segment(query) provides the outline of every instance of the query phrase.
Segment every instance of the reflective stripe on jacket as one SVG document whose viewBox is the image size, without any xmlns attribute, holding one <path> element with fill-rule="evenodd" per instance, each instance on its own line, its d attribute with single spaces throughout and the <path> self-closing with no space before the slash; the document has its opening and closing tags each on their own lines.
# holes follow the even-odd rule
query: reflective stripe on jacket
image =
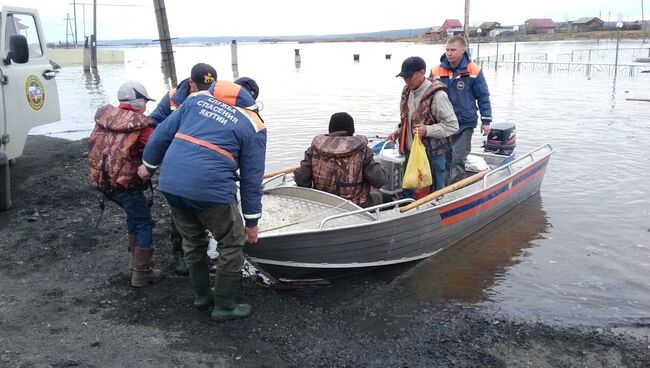
<svg viewBox="0 0 650 368">
<path fill-rule="evenodd" d="M 478 117 L 477 112 L 480 110 L 482 124 L 489 125 L 492 120 L 492 115 L 489 89 L 483 73 L 480 67 L 476 64 L 470 61 L 469 54 L 466 52 L 457 68 L 452 68 L 444 54 L 440 60 L 442 62 L 431 70 L 430 79 L 439 81 L 446 85 L 448 89 L 447 94 L 454 108 L 459 124 L 459 132 L 466 128 L 476 128 Z"/>
</svg>

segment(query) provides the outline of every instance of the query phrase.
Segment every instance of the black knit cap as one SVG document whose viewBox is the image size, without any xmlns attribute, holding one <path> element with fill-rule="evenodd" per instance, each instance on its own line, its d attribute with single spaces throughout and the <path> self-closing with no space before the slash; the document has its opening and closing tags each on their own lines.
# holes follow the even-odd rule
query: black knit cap
<svg viewBox="0 0 650 368">
<path fill-rule="evenodd" d="M 255 101 L 259 95 L 259 87 L 255 80 L 251 78 L 247 77 L 241 77 L 234 82 L 249 91 Z"/>
<path fill-rule="evenodd" d="M 346 131 L 353 135 L 355 131 L 354 123 L 352 116 L 345 112 L 337 112 L 332 115 L 330 119 L 329 128 L 329 134 L 337 131 Z"/>
</svg>

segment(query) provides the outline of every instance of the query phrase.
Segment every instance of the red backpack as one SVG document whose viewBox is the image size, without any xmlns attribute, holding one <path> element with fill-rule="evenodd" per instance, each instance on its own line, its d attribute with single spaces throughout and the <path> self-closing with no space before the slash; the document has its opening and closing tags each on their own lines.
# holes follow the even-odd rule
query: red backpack
<svg viewBox="0 0 650 368">
<path fill-rule="evenodd" d="M 105 105 L 97 110 L 95 117 L 96 126 L 89 138 L 89 152 L 88 159 L 90 172 L 91 184 L 94 188 L 106 193 L 115 188 L 130 190 L 145 190 L 149 183 L 141 180 L 137 174 L 137 170 L 141 163 L 141 151 L 135 146 L 143 129 L 153 125 L 151 119 L 140 113 L 115 107 L 111 105 Z"/>
</svg>

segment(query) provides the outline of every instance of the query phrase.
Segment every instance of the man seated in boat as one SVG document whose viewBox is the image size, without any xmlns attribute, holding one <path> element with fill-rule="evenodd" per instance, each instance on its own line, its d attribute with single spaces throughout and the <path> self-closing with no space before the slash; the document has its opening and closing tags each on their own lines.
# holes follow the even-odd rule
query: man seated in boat
<svg viewBox="0 0 650 368">
<path fill-rule="evenodd" d="M 294 173 L 294 180 L 298 186 L 312 188 L 337 195 L 365 208 L 382 203 L 382 194 L 377 190 L 387 182 L 388 178 L 386 173 L 379 162 L 375 161 L 373 151 L 368 146 L 368 139 L 364 136 L 354 136 L 355 131 L 353 118 L 346 112 L 338 112 L 331 116 L 328 134 L 319 135 L 314 138 L 311 145 L 305 152 L 305 158 L 301 161 L 300 166 Z"/>
</svg>

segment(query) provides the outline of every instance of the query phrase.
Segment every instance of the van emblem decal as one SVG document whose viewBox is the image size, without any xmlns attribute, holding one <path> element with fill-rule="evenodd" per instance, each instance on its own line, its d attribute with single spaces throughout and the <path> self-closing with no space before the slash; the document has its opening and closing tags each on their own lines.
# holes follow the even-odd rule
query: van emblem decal
<svg viewBox="0 0 650 368">
<path fill-rule="evenodd" d="M 43 107 L 45 100 L 45 89 L 41 81 L 37 76 L 33 75 L 29 75 L 26 80 L 25 85 L 25 89 L 27 100 L 29 104 L 32 109 L 38 111 Z"/>
</svg>

